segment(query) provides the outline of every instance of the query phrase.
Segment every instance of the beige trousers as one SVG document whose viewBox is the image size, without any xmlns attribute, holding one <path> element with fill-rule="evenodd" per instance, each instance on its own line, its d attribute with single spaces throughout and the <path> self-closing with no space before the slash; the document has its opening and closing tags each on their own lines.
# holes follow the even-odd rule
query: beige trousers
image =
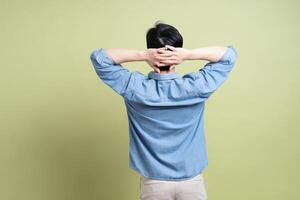
<svg viewBox="0 0 300 200">
<path fill-rule="evenodd" d="M 204 178 L 202 172 L 196 176 L 190 179 L 181 181 L 167 181 L 150 179 L 141 175 L 140 178 L 140 200 L 207 200 L 207 196 L 206 189 L 204 182 Z"/>
</svg>

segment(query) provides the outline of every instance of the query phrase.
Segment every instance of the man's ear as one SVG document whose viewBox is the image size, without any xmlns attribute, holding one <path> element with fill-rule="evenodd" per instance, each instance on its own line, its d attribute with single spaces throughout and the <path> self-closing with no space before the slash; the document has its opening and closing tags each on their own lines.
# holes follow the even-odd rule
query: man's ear
<svg viewBox="0 0 300 200">
<path fill-rule="evenodd" d="M 171 65 L 169 70 L 171 70 L 175 69 L 175 66 L 177 65 Z"/>
</svg>

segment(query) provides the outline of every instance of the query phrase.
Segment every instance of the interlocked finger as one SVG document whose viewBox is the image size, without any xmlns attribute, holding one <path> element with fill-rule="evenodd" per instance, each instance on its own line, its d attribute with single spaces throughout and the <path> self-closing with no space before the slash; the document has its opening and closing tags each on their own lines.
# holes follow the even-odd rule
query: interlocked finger
<svg viewBox="0 0 300 200">
<path fill-rule="evenodd" d="M 174 52 L 167 50 L 158 50 L 158 54 L 161 55 L 165 56 L 174 55 Z"/>
<path fill-rule="evenodd" d="M 176 60 L 172 59 L 164 59 L 166 60 L 161 60 L 160 63 L 162 63 L 164 65 L 169 65 L 176 64 Z"/>
<path fill-rule="evenodd" d="M 168 56 L 162 57 L 163 56 L 158 56 L 157 59 L 159 61 L 171 60 L 175 58 L 171 55 L 172 56 Z"/>
<path fill-rule="evenodd" d="M 159 54 L 155 57 L 160 58 L 166 58 L 167 57 L 168 58 L 174 56 L 174 54 L 170 53 L 167 53 L 163 54 Z"/>
</svg>

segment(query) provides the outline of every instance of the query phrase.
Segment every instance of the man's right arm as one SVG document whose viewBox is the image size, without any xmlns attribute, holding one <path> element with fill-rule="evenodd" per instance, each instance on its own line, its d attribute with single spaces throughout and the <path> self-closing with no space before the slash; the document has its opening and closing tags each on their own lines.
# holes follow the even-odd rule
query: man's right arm
<svg viewBox="0 0 300 200">
<path fill-rule="evenodd" d="M 232 46 L 212 46 L 208 47 L 203 47 L 195 49 L 189 49 L 184 56 L 184 60 L 206 60 L 210 62 L 206 64 L 201 68 L 195 72 L 190 73 L 183 76 L 184 80 L 185 79 L 197 89 L 197 94 L 204 99 L 207 99 L 212 93 L 218 89 L 227 78 L 232 69 L 234 65 L 238 55 L 236 49 Z"/>
<path fill-rule="evenodd" d="M 226 52 L 228 50 L 228 46 L 211 46 L 207 47 L 203 47 L 192 49 L 187 49 L 187 50 L 184 56 L 184 60 L 204 60 L 212 62 L 216 62 L 220 60 Z"/>
</svg>

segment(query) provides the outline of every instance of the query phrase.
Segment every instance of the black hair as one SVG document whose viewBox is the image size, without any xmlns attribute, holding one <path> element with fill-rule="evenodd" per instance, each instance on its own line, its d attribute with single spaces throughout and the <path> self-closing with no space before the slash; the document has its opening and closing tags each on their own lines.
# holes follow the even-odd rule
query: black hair
<svg viewBox="0 0 300 200">
<path fill-rule="evenodd" d="M 166 46 L 164 45 L 168 45 L 176 47 L 183 47 L 183 37 L 175 27 L 171 25 L 157 21 L 156 23 L 155 21 L 155 26 L 149 29 L 148 29 L 146 37 L 147 44 L 147 48 L 160 48 Z M 161 71 L 168 71 L 170 67 L 171 66 L 163 66 L 159 67 Z"/>
</svg>

